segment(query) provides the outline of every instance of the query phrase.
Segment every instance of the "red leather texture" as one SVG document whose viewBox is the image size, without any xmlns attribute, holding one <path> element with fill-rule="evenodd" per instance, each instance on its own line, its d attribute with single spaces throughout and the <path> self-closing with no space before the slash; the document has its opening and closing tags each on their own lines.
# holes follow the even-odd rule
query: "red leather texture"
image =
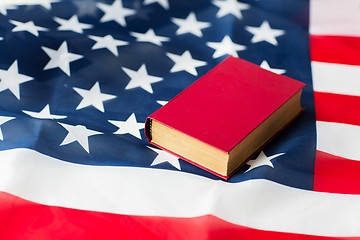
<svg viewBox="0 0 360 240">
<path fill-rule="evenodd" d="M 291 78 L 273 73 L 263 69 L 256 65 L 241 59 L 232 57 L 228 57 L 214 68 L 149 117 L 168 126 L 191 136 L 228 153 L 235 146 L 299 90 L 305 86 L 304 84 Z"/>
</svg>

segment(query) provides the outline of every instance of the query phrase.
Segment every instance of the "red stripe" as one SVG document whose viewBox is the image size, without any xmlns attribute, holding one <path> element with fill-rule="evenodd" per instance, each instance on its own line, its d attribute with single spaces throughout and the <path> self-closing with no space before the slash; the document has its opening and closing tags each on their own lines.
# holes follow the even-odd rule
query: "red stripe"
<svg viewBox="0 0 360 240">
<path fill-rule="evenodd" d="M 360 162 L 332 155 L 321 151 L 317 151 L 316 156 L 314 175 L 314 191 L 326 192 L 348 194 L 360 194 Z"/>
<path fill-rule="evenodd" d="M 360 37 L 336 36 L 331 36 L 312 35 L 310 38 L 310 47 L 311 57 L 313 61 L 344 64 L 355 65 L 360 65 Z M 341 79 L 338 80 L 341 81 Z"/>
<path fill-rule="evenodd" d="M 360 125 L 360 97 L 358 96 L 343 95 L 337 94 L 318 92 L 314 92 L 315 109 L 316 115 L 316 119 L 320 121 L 336 122 L 356 125 Z"/>
<path fill-rule="evenodd" d="M 27 239 L 46 240 L 50 239 L 65 240 L 71 239 L 94 240 L 104 239 L 108 240 L 129 239 L 195 239 L 199 240 L 204 239 L 247 239 L 251 240 L 276 239 L 280 240 L 297 239 L 311 240 L 324 239 L 330 239 L 325 237 L 296 234 L 257 230 L 232 224 L 210 215 L 201 217 L 189 218 L 154 217 L 134 216 L 130 216 L 97 212 L 85 211 L 60 207 L 47 206 L 31 202 L 6 193 L 0 193 L 0 240 L 22 240 Z M 353 238 L 339 238 L 329 238 L 332 239 L 355 239 Z"/>
</svg>

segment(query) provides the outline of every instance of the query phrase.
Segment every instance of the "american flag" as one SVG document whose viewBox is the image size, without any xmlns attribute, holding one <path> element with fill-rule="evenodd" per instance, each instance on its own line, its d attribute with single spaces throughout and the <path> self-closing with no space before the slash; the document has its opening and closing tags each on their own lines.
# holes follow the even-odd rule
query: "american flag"
<svg viewBox="0 0 360 240">
<path fill-rule="evenodd" d="M 107 239 L 344 239 L 360 237 L 360 113 L 360 4 L 359 0 L 292 0 L 132 0 L 1 0 L 0 5 L 0 239 Z M 306 83 L 302 98 L 305 111 L 300 117 L 226 182 L 182 160 L 148 144 L 144 134 L 144 122 L 147 117 L 228 56 L 243 58 L 273 72 L 285 75 Z"/>
</svg>

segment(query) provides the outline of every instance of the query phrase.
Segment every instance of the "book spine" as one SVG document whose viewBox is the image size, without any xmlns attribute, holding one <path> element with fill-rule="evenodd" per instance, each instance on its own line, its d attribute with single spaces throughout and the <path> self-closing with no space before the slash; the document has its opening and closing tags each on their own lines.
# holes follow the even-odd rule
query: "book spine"
<svg viewBox="0 0 360 240">
<path fill-rule="evenodd" d="M 152 137 L 152 132 L 151 134 L 152 128 L 151 130 L 152 119 L 149 117 L 148 117 L 145 122 L 145 126 L 144 131 L 145 131 L 145 135 L 149 143 L 151 143 Z"/>
</svg>

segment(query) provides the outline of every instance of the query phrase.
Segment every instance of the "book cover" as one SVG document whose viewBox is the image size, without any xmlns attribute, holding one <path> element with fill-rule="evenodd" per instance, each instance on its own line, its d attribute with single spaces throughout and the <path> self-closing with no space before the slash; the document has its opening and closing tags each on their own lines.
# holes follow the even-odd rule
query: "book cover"
<svg viewBox="0 0 360 240">
<path fill-rule="evenodd" d="M 304 84 L 291 78 L 273 73 L 263 69 L 256 65 L 241 59 L 230 56 L 211 70 L 158 110 L 151 115 L 146 121 L 145 132 L 150 143 L 152 143 L 152 136 L 150 126 L 150 121 L 154 120 L 210 146 L 222 152 L 228 153 L 285 103 L 305 86 Z M 189 159 L 182 156 L 178 152 L 173 152 L 179 155 L 183 160 L 188 160 L 193 163 L 194 159 Z M 164 149 L 172 151 L 165 146 L 161 146 L 154 144 Z M 207 166 L 203 166 L 207 171 Z M 220 176 L 225 177 L 221 173 Z"/>
</svg>

